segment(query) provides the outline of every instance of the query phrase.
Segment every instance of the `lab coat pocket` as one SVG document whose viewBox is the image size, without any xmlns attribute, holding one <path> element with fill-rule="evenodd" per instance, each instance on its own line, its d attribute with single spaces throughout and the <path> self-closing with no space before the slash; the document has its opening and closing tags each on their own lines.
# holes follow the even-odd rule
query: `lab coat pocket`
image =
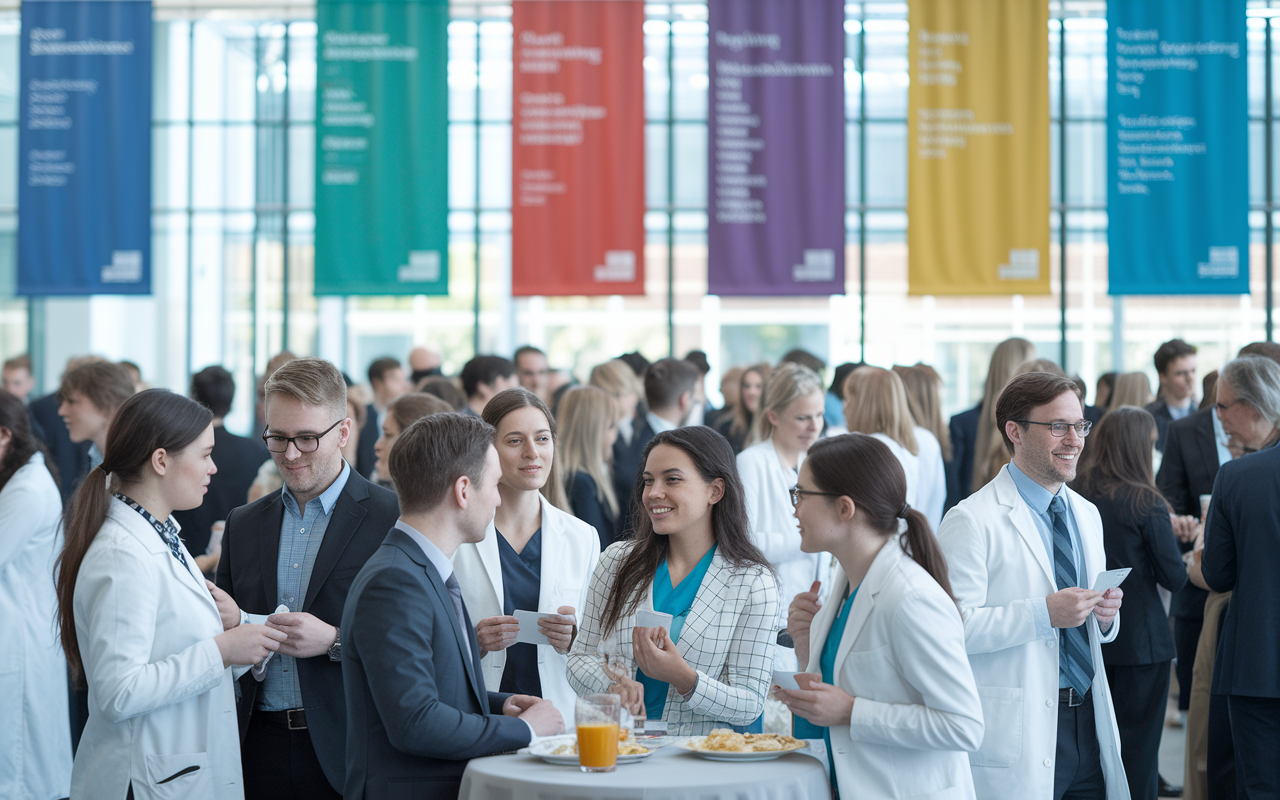
<svg viewBox="0 0 1280 800">
<path fill-rule="evenodd" d="M 910 701 L 904 690 L 904 682 L 897 672 L 890 646 L 885 645 L 870 650 L 858 651 L 851 651 L 842 672 L 847 676 L 849 684 L 852 689 L 851 694 L 887 703 L 905 703 Z"/>
<path fill-rule="evenodd" d="M 1023 690 L 1019 688 L 977 686 L 984 719 L 987 723 L 982 744 L 978 751 L 970 754 L 970 762 L 973 766 L 992 767 L 1010 767 L 1020 758 L 1023 741 Z"/>
<path fill-rule="evenodd" d="M 214 797 L 212 775 L 209 767 L 207 753 L 187 754 L 151 754 L 146 756 L 147 780 L 144 786 L 133 785 L 136 800 L 176 800 L 180 798 L 187 800 L 210 800 Z"/>
</svg>

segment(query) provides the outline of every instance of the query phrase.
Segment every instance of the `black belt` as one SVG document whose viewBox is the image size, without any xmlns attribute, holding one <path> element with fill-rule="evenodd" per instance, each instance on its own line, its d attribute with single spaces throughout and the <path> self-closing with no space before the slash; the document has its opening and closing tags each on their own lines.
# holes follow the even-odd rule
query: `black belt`
<svg viewBox="0 0 1280 800">
<path fill-rule="evenodd" d="M 290 730 L 307 730 L 307 725 L 305 713 L 305 709 L 300 708 L 281 711 L 270 711 L 256 710 L 255 717 L 264 722 L 285 726 Z"/>
<path fill-rule="evenodd" d="M 1068 687 L 1059 689 L 1059 702 L 1069 707 L 1077 707 L 1083 705 L 1087 699 L 1087 694 L 1083 695 L 1079 693 L 1072 687 Z"/>
</svg>

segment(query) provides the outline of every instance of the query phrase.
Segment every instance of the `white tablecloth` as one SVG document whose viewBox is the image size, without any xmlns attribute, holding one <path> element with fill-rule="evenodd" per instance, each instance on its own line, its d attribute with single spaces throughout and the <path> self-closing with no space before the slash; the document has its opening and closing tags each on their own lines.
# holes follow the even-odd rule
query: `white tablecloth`
<svg viewBox="0 0 1280 800">
<path fill-rule="evenodd" d="M 464 774 L 458 800 L 827 800 L 830 796 L 828 778 L 823 763 L 813 756 L 792 753 L 775 760 L 749 763 L 731 763 L 706 760 L 669 745 L 644 762 L 620 766 L 612 773 L 582 773 L 578 767 L 552 766 L 531 755 L 502 755 L 471 760 Z"/>
</svg>

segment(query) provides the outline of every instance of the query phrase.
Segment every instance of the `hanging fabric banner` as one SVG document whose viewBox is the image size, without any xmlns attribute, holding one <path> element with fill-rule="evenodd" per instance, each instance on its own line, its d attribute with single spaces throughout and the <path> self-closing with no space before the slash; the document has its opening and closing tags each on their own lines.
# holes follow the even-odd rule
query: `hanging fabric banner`
<svg viewBox="0 0 1280 800">
<path fill-rule="evenodd" d="M 1127 0 L 1108 3 L 1108 195 L 1109 292 L 1113 295 L 1238 294 L 1249 292 L 1249 142 L 1248 138 L 1246 0 Z"/>
<path fill-rule="evenodd" d="M 845 236 L 844 4 L 839 0 L 709 0 L 710 132 L 708 236 L 708 292 L 717 295 L 831 295 L 845 292 L 844 248 Z"/>
<path fill-rule="evenodd" d="M 448 273 L 447 0 L 318 0 L 315 222 L 315 294 L 365 295 L 446 294 Z"/>
<path fill-rule="evenodd" d="M 24 295 L 151 294 L 151 151 L 152 7 L 150 0 L 26 0 L 21 6 L 18 184 L 19 204 L 17 293 Z"/>
<path fill-rule="evenodd" d="M 545 295 L 636 295 L 644 293 L 644 155 L 643 0 L 513 0 L 512 293 L 516 296 Z"/>
<path fill-rule="evenodd" d="M 1050 162 L 1048 80 L 1048 0 L 913 0 L 908 4 L 910 77 L 908 119 L 909 294 L 994 295 L 1049 293 Z"/>
</svg>

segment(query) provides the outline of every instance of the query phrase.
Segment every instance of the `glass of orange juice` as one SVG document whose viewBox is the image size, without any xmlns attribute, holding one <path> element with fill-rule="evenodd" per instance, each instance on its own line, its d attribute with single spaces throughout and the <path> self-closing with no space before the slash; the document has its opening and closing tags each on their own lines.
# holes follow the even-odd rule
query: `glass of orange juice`
<svg viewBox="0 0 1280 800">
<path fill-rule="evenodd" d="M 576 701 L 575 718 L 580 769 L 584 772 L 610 772 L 616 769 L 619 741 L 621 701 L 620 695 L 599 693 L 581 696 Z"/>
</svg>

